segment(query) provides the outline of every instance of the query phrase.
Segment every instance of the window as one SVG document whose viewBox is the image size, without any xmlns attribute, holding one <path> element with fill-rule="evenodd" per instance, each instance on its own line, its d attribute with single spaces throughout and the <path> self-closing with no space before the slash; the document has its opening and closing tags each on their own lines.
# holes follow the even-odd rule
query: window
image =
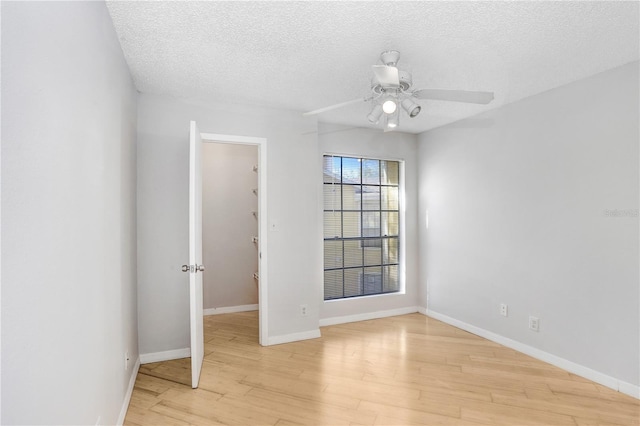
<svg viewBox="0 0 640 426">
<path fill-rule="evenodd" d="M 324 225 L 324 299 L 327 300 L 395 292 L 400 291 L 399 272 L 399 194 L 400 162 L 394 161 L 324 155 L 323 159 Z"/>
</svg>

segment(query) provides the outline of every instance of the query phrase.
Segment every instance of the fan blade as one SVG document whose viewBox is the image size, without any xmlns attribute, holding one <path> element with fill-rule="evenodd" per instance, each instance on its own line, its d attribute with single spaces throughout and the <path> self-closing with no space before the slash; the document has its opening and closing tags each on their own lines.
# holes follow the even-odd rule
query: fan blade
<svg viewBox="0 0 640 426">
<path fill-rule="evenodd" d="M 400 83 L 398 69 L 395 67 L 383 65 L 373 65 L 373 70 L 377 80 L 383 88 L 400 88 Z"/>
<path fill-rule="evenodd" d="M 369 98 L 360 98 L 340 103 L 311 111 L 301 114 L 306 117 L 309 116 L 318 114 L 335 109 L 336 109 L 353 104 L 370 101 L 373 98 L 367 97 Z"/>
<path fill-rule="evenodd" d="M 458 90 L 434 89 L 421 89 L 413 92 L 412 95 L 420 99 L 440 100 L 447 101 L 483 104 L 487 104 L 493 100 L 494 96 L 493 92 L 481 92 Z"/>
</svg>

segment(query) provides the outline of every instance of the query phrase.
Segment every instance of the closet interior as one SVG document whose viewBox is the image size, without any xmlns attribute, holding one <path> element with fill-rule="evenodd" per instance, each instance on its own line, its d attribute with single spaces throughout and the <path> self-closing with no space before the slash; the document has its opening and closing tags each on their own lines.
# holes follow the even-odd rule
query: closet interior
<svg viewBox="0 0 640 426">
<path fill-rule="evenodd" d="M 252 145 L 209 142 L 203 144 L 203 261 L 208 270 L 203 276 L 204 306 L 205 315 L 258 309 L 258 225 L 259 221 L 258 184 L 258 146 Z"/>
</svg>

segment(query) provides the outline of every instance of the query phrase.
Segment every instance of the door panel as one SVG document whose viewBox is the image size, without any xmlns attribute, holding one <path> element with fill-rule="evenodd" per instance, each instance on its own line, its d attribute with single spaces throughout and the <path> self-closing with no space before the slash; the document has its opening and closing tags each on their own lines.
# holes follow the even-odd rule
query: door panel
<svg viewBox="0 0 640 426">
<path fill-rule="evenodd" d="M 189 240 L 190 288 L 190 324 L 191 354 L 192 387 L 197 389 L 204 356 L 203 315 L 203 280 L 204 266 L 202 266 L 202 139 L 195 121 L 190 121 L 190 152 L 189 175 Z"/>
</svg>

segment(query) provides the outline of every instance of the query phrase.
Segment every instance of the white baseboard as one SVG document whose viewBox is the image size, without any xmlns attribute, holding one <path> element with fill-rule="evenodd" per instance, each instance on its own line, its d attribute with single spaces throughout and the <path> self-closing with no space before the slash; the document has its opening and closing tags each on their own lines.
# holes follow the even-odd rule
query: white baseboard
<svg viewBox="0 0 640 426">
<path fill-rule="evenodd" d="M 191 356 L 190 352 L 190 348 L 183 348 L 179 349 L 160 352 L 141 354 L 139 358 L 141 364 L 145 364 L 176 359 L 185 358 Z"/>
<path fill-rule="evenodd" d="M 618 391 L 625 394 L 637 398 L 635 399 L 640 399 L 640 386 L 638 386 L 619 380 L 618 383 Z"/>
<path fill-rule="evenodd" d="M 245 312 L 252 311 L 256 311 L 260 308 L 258 304 L 251 304 L 249 305 L 243 305 L 227 307 L 213 308 L 208 308 L 203 310 L 204 316 L 232 313 Z"/>
<path fill-rule="evenodd" d="M 640 399 L 640 387 L 636 385 L 630 384 L 615 378 L 581 365 L 533 347 L 497 334 L 450 317 L 424 308 L 419 308 L 419 312 L 433 318 L 510 348 L 518 351 L 577 375 L 630 396 Z"/>
<path fill-rule="evenodd" d="M 415 306 L 402 308 L 358 314 L 321 319 L 319 323 L 320 326 L 326 326 L 346 323 L 362 321 L 387 317 L 402 315 L 419 312 L 419 308 Z"/>
<path fill-rule="evenodd" d="M 321 337 L 320 329 L 316 329 L 316 330 L 287 334 L 286 335 L 272 336 L 268 338 L 267 346 L 282 344 L 287 343 L 304 340 L 312 339 Z"/>
<path fill-rule="evenodd" d="M 141 364 L 139 356 L 136 360 L 129 382 L 128 386 L 118 419 L 117 424 L 119 426 L 123 425 L 128 409 L 135 384 L 136 378 Z"/>
</svg>

